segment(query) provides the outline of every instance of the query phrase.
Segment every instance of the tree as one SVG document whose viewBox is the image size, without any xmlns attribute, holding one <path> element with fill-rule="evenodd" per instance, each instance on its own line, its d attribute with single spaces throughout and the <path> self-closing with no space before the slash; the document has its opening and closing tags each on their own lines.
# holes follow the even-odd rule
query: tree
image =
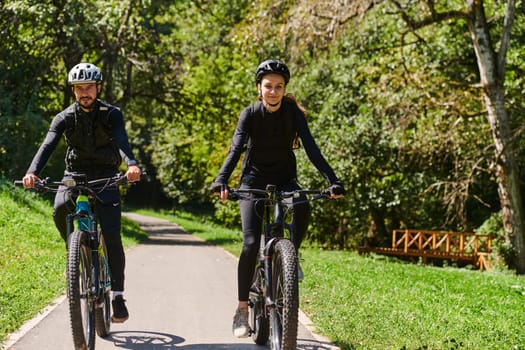
<svg viewBox="0 0 525 350">
<path fill-rule="evenodd" d="M 491 29 L 491 25 L 486 16 L 484 2 L 480 0 L 466 0 L 466 12 L 451 11 L 447 12 L 438 12 L 434 6 L 434 1 L 426 1 L 430 16 L 417 20 L 411 20 L 399 3 L 395 2 L 399 7 L 404 18 L 414 30 L 430 24 L 434 24 L 454 17 L 463 19 L 467 21 L 479 69 L 480 85 L 484 100 L 488 119 L 491 128 L 495 152 L 495 166 L 504 227 L 512 239 L 517 259 L 516 268 L 518 274 L 525 274 L 525 216 L 517 161 L 514 155 L 515 151 L 515 143 L 512 136 L 511 125 L 505 105 L 505 80 L 506 60 L 515 14 L 515 0 L 508 0 L 505 8 L 499 40 L 494 40 Z M 495 43 L 500 43 L 497 47 Z"/>
<path fill-rule="evenodd" d="M 508 0 L 506 4 L 492 4 L 497 19 L 497 10 L 504 6 L 504 14 L 499 18 L 503 23 L 499 29 L 499 38 L 495 40 L 497 31 L 493 30 L 497 22 L 493 20 L 489 21 L 486 12 L 484 0 L 466 0 L 466 10 L 454 10 L 438 9 L 436 2 L 432 0 L 423 0 L 415 3 L 420 6 L 419 10 L 424 9 L 424 16 L 410 8 L 410 2 L 405 4 L 397 0 L 390 0 L 411 31 L 416 32 L 422 28 L 453 19 L 465 20 L 471 37 L 479 71 L 479 84 L 483 97 L 489 124 L 490 124 L 495 152 L 495 170 L 498 181 L 498 189 L 501 205 L 504 226 L 512 240 L 517 260 L 515 266 L 518 274 L 525 274 L 525 218 L 518 165 L 515 155 L 516 146 L 506 106 L 505 82 L 506 56 L 509 48 L 512 28 L 515 16 L 515 0 Z"/>
<path fill-rule="evenodd" d="M 515 0 L 508 0 L 503 20 L 503 26 L 499 42 L 499 49 L 495 49 L 491 36 L 490 29 L 485 12 L 483 1 L 477 0 L 466 0 L 469 27 L 480 72 L 480 81 L 487 110 L 488 119 L 491 127 L 496 154 L 496 170 L 503 217 L 503 222 L 505 229 L 513 239 L 517 260 L 516 269 L 519 274 L 525 274 L 525 216 L 517 161 L 514 155 L 515 149 L 510 123 L 505 105 L 505 84 L 506 57 L 515 15 Z"/>
<path fill-rule="evenodd" d="M 252 71 L 263 58 L 274 57 L 286 60 L 293 73 L 289 88 L 307 108 L 310 127 L 328 160 L 350 191 L 337 205 L 315 205 L 311 232 L 314 239 L 328 246 L 356 247 L 370 229 L 380 233 L 382 242 L 389 240 L 391 228 L 416 226 L 432 229 L 472 230 L 501 206 L 517 253 L 524 255 L 518 170 L 525 167 L 525 146 L 515 152 L 521 141 L 514 132 L 524 118 L 523 83 L 525 49 L 510 46 L 510 29 L 524 31 L 523 19 L 518 16 L 513 26 L 515 0 L 501 4 L 497 1 L 374 0 L 354 1 L 233 0 L 179 2 L 130 0 L 115 2 L 48 0 L 8 0 L 0 6 L 0 31 L 4 39 L 0 45 L 0 118 L 5 128 L 0 133 L 0 174 L 6 176 L 21 175 L 44 134 L 51 117 L 72 101 L 64 76 L 69 68 L 80 60 L 88 60 L 102 66 L 105 80 L 102 98 L 123 108 L 130 137 L 139 159 L 160 182 L 150 193 L 162 191 L 176 202 L 210 202 L 208 188 L 226 154 L 239 112 L 256 98 Z M 325 185 L 302 151 L 298 150 L 300 181 L 305 188 Z M 232 183 L 238 179 L 238 171 L 232 175 Z"/>
</svg>

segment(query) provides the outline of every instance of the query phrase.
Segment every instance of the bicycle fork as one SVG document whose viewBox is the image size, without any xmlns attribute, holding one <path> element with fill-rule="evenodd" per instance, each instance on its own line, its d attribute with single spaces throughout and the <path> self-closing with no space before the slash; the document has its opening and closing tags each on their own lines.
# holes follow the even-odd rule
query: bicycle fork
<svg viewBox="0 0 525 350">
<path fill-rule="evenodd" d="M 88 235 L 89 240 L 88 245 L 90 249 L 91 265 L 91 283 L 88 296 L 87 296 L 90 303 L 95 303 L 100 293 L 100 276 L 99 272 L 101 268 L 100 264 L 99 253 L 99 246 L 97 237 L 98 233 L 95 227 L 91 227 L 91 229 Z M 94 223 L 95 221 L 94 214 L 90 215 L 92 221 L 90 222 Z"/>
<path fill-rule="evenodd" d="M 101 291 L 107 287 L 101 285 L 100 272 L 103 266 L 100 266 L 100 255 L 104 255 L 100 252 L 101 246 L 99 243 L 98 235 L 99 233 L 96 226 L 96 218 L 94 213 L 90 212 L 90 210 L 79 210 L 77 207 L 77 212 L 68 216 L 68 230 L 71 234 L 75 231 L 74 222 L 77 221 L 78 229 L 87 233 L 87 240 L 86 244 L 89 249 L 91 262 L 90 271 L 89 271 L 91 283 L 87 291 L 87 295 L 84 296 L 90 304 L 93 304 L 101 293 Z"/>
<path fill-rule="evenodd" d="M 264 263 L 266 290 L 266 299 L 265 304 L 268 312 L 275 307 L 275 302 L 274 302 L 272 286 L 273 285 L 272 266 L 273 245 L 275 244 L 276 238 L 274 238 L 265 246 L 264 253 Z"/>
<path fill-rule="evenodd" d="M 266 287 L 266 307 L 268 313 L 276 307 L 273 292 L 273 260 L 274 248 L 276 243 L 283 237 L 284 229 L 283 220 L 284 222 L 284 217 L 283 208 L 276 204 L 273 210 L 274 220 L 273 224 L 269 219 L 270 215 L 270 210 L 267 210 L 267 222 L 265 225 L 265 232 L 270 233 L 269 237 L 273 237 L 266 242 L 263 253 L 264 257 L 264 264 Z"/>
</svg>

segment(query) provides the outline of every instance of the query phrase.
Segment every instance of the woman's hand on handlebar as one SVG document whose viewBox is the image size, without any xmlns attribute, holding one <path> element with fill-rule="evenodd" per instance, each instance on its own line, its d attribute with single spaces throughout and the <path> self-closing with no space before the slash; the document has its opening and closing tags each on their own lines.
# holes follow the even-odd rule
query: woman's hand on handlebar
<svg viewBox="0 0 525 350">
<path fill-rule="evenodd" d="M 41 181 L 39 177 L 34 174 L 30 173 L 28 173 L 23 177 L 22 181 L 24 188 L 29 189 L 34 188 L 36 183 L 40 181 Z"/>
<path fill-rule="evenodd" d="M 128 168 L 127 172 L 125 174 L 128 182 L 133 183 L 133 182 L 137 182 L 141 180 L 141 170 L 138 166 L 134 165 L 130 165 Z"/>
<path fill-rule="evenodd" d="M 211 188 L 210 191 L 215 194 L 219 195 L 221 199 L 223 202 L 227 200 L 229 196 L 229 188 L 228 184 L 215 182 L 216 183 L 213 183 Z"/>
<path fill-rule="evenodd" d="M 328 189 L 330 193 L 330 197 L 336 199 L 334 198 L 338 198 L 343 197 L 346 192 L 346 191 L 343 186 L 342 183 L 338 182 L 334 182 L 334 183 L 330 185 L 329 189 Z"/>
</svg>

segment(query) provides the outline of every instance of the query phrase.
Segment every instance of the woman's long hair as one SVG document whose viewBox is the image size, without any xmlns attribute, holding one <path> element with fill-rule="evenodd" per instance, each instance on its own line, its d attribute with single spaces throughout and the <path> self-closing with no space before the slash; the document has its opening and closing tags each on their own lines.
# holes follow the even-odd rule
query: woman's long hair
<svg viewBox="0 0 525 350">
<path fill-rule="evenodd" d="M 287 93 L 284 97 L 283 100 L 285 100 L 293 103 L 302 111 L 306 118 L 307 113 L 306 108 L 302 105 L 300 103 L 295 96 L 291 93 Z M 296 132 L 293 143 L 293 149 L 297 149 L 300 148 L 299 136 Z"/>
</svg>

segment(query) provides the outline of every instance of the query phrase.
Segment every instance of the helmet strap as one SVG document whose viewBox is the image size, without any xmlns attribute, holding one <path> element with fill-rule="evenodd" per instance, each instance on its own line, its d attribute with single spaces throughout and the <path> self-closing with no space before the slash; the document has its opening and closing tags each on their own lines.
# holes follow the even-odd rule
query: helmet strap
<svg viewBox="0 0 525 350">
<path fill-rule="evenodd" d="M 279 109 L 282 102 L 283 101 L 273 104 L 271 104 L 264 100 L 262 101 L 265 107 L 269 112 L 273 113 L 277 111 Z"/>
</svg>

